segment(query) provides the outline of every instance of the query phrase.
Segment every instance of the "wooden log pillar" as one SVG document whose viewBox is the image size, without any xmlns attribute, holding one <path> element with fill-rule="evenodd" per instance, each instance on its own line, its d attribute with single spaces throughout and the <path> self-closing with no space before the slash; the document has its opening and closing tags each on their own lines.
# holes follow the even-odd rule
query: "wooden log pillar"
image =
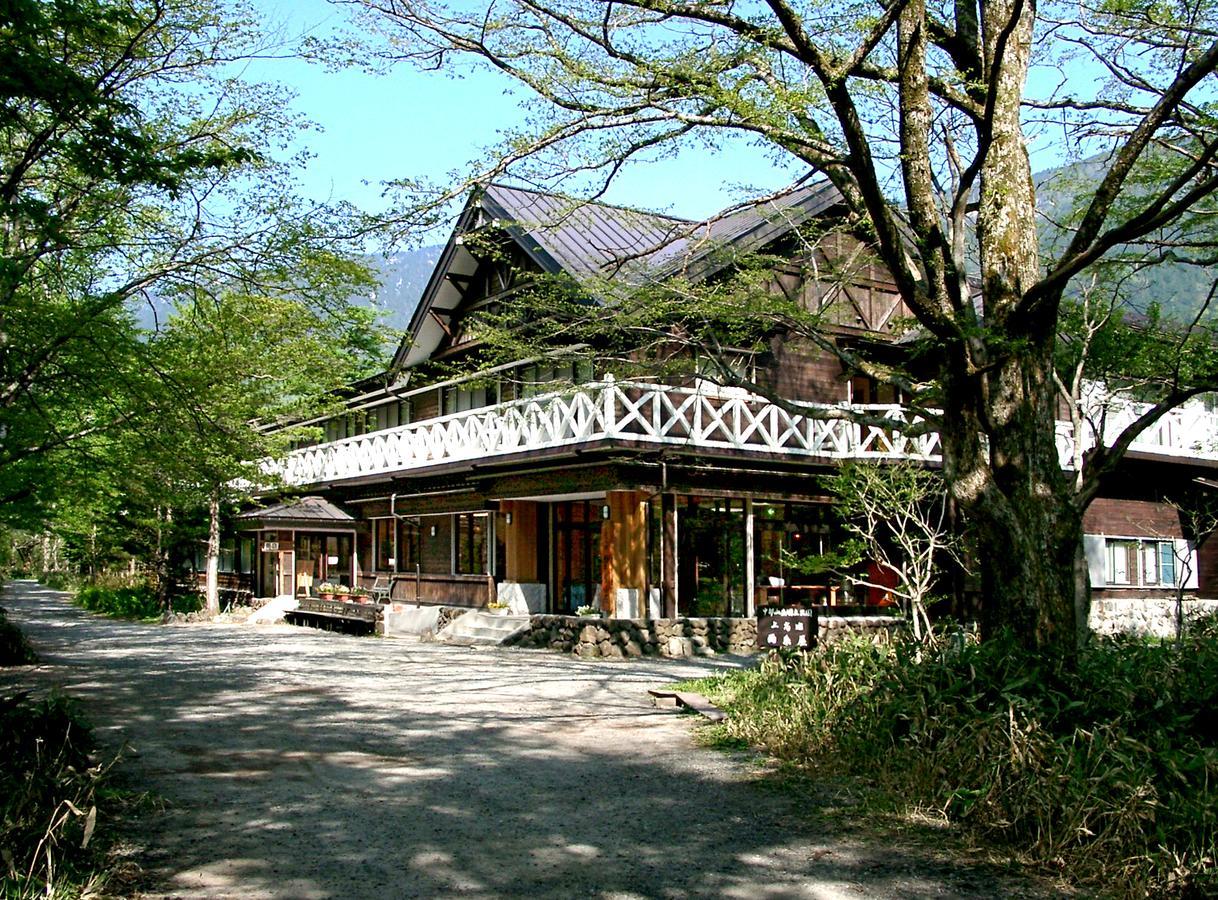
<svg viewBox="0 0 1218 900">
<path fill-rule="evenodd" d="M 661 577 L 662 581 L 662 616 L 668 618 L 675 618 L 677 614 L 678 580 L 677 518 L 676 497 L 672 494 L 664 494 L 661 499 L 662 509 L 662 524 L 661 533 L 662 555 Z"/>
<path fill-rule="evenodd" d="M 602 609 L 611 617 L 617 614 L 617 591 L 622 588 L 637 591 L 637 615 L 645 615 L 647 573 L 646 569 L 647 521 L 647 494 L 640 491 L 609 491 L 606 498 L 610 517 L 602 522 L 601 546 L 602 586 Z"/>
<path fill-rule="evenodd" d="M 537 546 L 539 503 L 532 501 L 515 501 L 501 501 L 500 508 L 506 517 L 511 516 L 511 523 L 506 525 L 504 539 L 506 580 L 519 583 L 535 583 L 540 581 L 537 565 L 538 555 Z"/>
</svg>

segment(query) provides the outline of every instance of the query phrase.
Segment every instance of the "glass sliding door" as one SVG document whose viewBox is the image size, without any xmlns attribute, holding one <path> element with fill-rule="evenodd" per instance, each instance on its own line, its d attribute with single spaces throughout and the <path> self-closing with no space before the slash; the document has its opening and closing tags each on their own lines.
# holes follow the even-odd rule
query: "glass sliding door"
<svg viewBox="0 0 1218 900">
<path fill-rule="evenodd" d="M 601 525 L 599 501 L 568 501 L 554 504 L 555 588 L 554 592 L 558 606 L 557 612 L 572 612 L 584 605 L 599 605 L 601 576 Z"/>
</svg>

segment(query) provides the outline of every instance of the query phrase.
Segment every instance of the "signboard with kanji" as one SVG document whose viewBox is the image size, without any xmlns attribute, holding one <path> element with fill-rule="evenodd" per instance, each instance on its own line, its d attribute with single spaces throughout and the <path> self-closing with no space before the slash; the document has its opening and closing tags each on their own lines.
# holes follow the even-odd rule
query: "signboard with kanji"
<svg viewBox="0 0 1218 900">
<path fill-rule="evenodd" d="M 818 630 L 818 619 L 816 609 L 765 607 L 760 607 L 757 616 L 757 645 L 759 649 L 784 649 L 807 650 L 815 646 Z"/>
</svg>

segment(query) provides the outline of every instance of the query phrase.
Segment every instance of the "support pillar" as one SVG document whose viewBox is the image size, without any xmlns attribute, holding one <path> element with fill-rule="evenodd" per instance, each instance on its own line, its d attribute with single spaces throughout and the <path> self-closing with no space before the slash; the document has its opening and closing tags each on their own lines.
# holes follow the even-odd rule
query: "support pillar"
<svg viewBox="0 0 1218 900">
<path fill-rule="evenodd" d="M 662 613 L 665 618 L 675 618 L 677 614 L 678 580 L 677 555 L 677 512 L 675 495 L 667 493 L 662 495 L 662 531 L 661 535 L 662 551 L 662 598 L 663 608 Z"/>
<path fill-rule="evenodd" d="M 609 491 L 606 498 L 610 517 L 602 523 L 601 549 L 602 581 L 602 607 L 610 617 L 626 612 L 618 609 L 619 591 L 633 591 L 633 608 L 629 614 L 639 618 L 645 615 L 646 592 L 647 494 L 639 491 Z"/>
</svg>

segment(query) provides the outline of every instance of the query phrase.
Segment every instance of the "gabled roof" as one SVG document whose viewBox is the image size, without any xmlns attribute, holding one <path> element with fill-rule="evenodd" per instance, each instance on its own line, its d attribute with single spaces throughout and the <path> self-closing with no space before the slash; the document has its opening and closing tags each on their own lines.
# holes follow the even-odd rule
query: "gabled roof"
<svg viewBox="0 0 1218 900">
<path fill-rule="evenodd" d="M 463 247 L 463 234 L 488 223 L 504 230 L 544 272 L 551 274 L 565 273 L 582 281 L 602 280 L 632 284 L 644 280 L 661 280 L 679 275 L 695 281 L 705 279 L 731 264 L 733 259 L 759 249 L 840 203 L 840 193 L 827 181 L 818 181 L 720 214 L 700 222 L 499 184 L 490 184 L 474 192 L 463 211 L 416 308 L 393 364 L 395 369 L 428 359 L 444 335 L 435 315 L 452 311 L 461 298 L 450 282 L 451 276 L 469 276 L 478 263 Z"/>
<path fill-rule="evenodd" d="M 482 202 L 488 214 L 500 223 L 545 270 L 552 273 L 564 272 L 578 278 L 613 278 L 616 268 L 632 260 L 644 259 L 681 238 L 693 223 L 682 219 L 604 204 L 579 200 L 491 183 L 485 190 Z"/>
<path fill-rule="evenodd" d="M 308 496 L 292 499 L 266 508 L 250 510 L 236 515 L 235 520 L 248 527 L 289 527 L 296 525 L 304 527 L 332 526 L 349 528 L 355 523 L 355 518 L 332 503 L 319 496 Z"/>
</svg>

